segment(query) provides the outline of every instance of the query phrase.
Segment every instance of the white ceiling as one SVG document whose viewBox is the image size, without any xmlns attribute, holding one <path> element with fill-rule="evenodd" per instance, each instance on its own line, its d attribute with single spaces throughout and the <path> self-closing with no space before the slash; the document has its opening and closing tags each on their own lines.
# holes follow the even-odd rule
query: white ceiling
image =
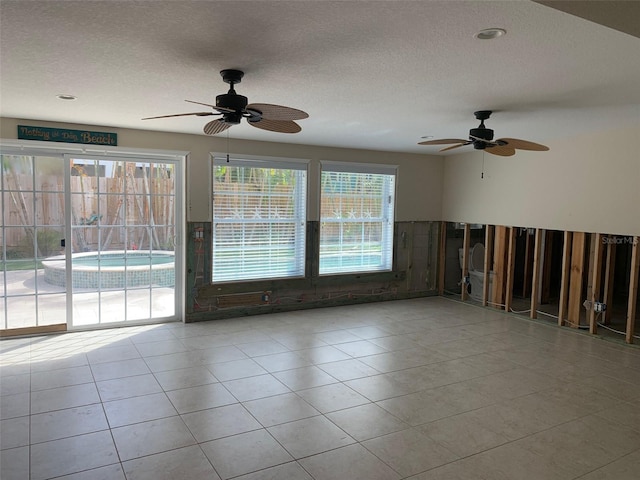
<svg viewBox="0 0 640 480">
<path fill-rule="evenodd" d="M 187 117 L 141 121 L 142 117 L 202 110 L 186 103 L 185 99 L 215 104 L 215 96 L 228 90 L 218 73 L 222 68 L 244 69 L 246 77 L 235 89 L 253 102 L 282 104 L 307 111 L 311 117 L 300 122 L 303 132 L 293 135 L 262 131 L 244 123 L 229 130 L 230 138 L 435 154 L 439 148 L 418 146 L 422 136 L 466 138 L 469 129 L 478 126 L 472 112 L 486 108 L 496 111 L 486 125 L 496 130 L 496 137 L 514 137 L 545 143 L 558 137 L 607 128 L 640 119 L 640 40 L 632 29 L 625 33 L 529 0 L 424 1 L 164 1 L 0 1 L 0 116 L 162 131 L 202 134 L 202 127 L 211 118 Z M 640 19 L 639 2 L 575 2 L 598 6 L 612 17 Z M 491 41 L 476 40 L 473 34 L 487 27 L 504 27 L 508 35 Z M 59 93 L 76 95 L 78 99 L 67 103 L 56 98 Z M 596 7 L 581 16 L 594 19 Z"/>
</svg>

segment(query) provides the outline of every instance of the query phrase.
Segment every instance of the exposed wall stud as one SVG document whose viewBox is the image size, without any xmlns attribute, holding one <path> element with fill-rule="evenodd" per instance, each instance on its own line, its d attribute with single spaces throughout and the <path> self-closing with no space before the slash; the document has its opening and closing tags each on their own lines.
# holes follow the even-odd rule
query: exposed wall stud
<svg viewBox="0 0 640 480">
<path fill-rule="evenodd" d="M 612 306 L 615 267 L 616 249 L 616 237 L 608 236 L 607 238 L 605 266 L 605 276 L 603 292 L 603 302 L 607 305 Z M 612 308 L 607 308 L 603 314 L 602 321 L 603 319 L 603 324 L 607 325 L 611 323 Z"/>
<path fill-rule="evenodd" d="M 640 273 L 640 236 L 633 237 L 633 242 L 631 260 L 631 268 L 629 284 L 629 291 L 627 315 L 626 336 L 626 342 L 630 344 L 634 342 L 634 334 L 638 288 Z"/>
<path fill-rule="evenodd" d="M 446 251 L 446 244 L 447 222 L 440 222 L 440 227 L 438 259 L 438 291 L 439 295 L 444 296 L 446 265 L 445 266 Z"/>
<path fill-rule="evenodd" d="M 490 280 L 491 282 L 490 275 L 492 263 L 494 230 L 494 226 L 490 225 L 486 225 L 485 236 L 485 247 L 484 270 L 484 278 L 483 289 L 482 306 L 488 306 Z"/>
<path fill-rule="evenodd" d="M 602 270 L 602 252 L 603 254 L 602 236 L 599 232 L 594 235 L 594 245 L 590 271 L 591 271 L 591 295 L 589 299 L 591 302 L 591 307 L 589 313 L 589 329 L 591 334 L 597 334 L 597 324 L 596 319 L 597 315 L 595 311 L 594 305 L 596 301 L 601 301 L 600 291 Z"/>
<path fill-rule="evenodd" d="M 523 284 L 522 297 L 525 298 L 530 294 L 531 283 L 532 257 L 533 250 L 532 245 L 532 238 L 533 236 L 529 234 L 529 229 L 526 229 L 525 238 L 525 246 Z"/>
<path fill-rule="evenodd" d="M 494 245 L 493 266 L 494 276 L 492 297 L 493 307 L 502 309 L 504 305 L 504 296 L 506 280 L 505 269 L 506 264 L 507 242 L 507 227 L 503 226 L 496 226 L 494 236 Z"/>
<path fill-rule="evenodd" d="M 516 228 L 512 226 L 509 230 L 507 263 L 506 267 L 507 269 L 505 303 L 505 311 L 510 312 L 511 310 L 513 295 L 513 289 L 515 266 L 516 236 Z"/>
<path fill-rule="evenodd" d="M 593 286 L 592 282 L 593 278 L 594 263 L 594 259 L 596 247 L 596 234 L 592 234 L 588 234 L 589 248 L 586 260 L 588 268 L 586 269 L 587 273 L 586 278 L 586 291 L 585 300 L 591 302 L 592 297 L 593 293 Z M 590 311 L 587 309 L 586 314 L 587 324 L 590 320 Z"/>
<path fill-rule="evenodd" d="M 461 284 L 461 300 L 465 301 L 468 297 L 467 287 L 469 286 L 463 281 L 468 278 L 469 274 L 469 260 L 470 238 L 470 224 L 465 223 L 464 227 L 463 250 L 463 261 L 462 272 L 463 280 Z"/>
<path fill-rule="evenodd" d="M 534 257 L 532 275 L 531 311 L 530 314 L 530 318 L 535 319 L 537 318 L 538 299 L 540 282 L 539 280 L 540 272 L 541 255 L 542 245 L 542 235 L 544 234 L 544 230 L 536 228 L 534 250 Z"/>
<path fill-rule="evenodd" d="M 546 304 L 550 303 L 551 287 L 552 260 L 554 232 L 547 230 L 545 234 L 541 265 L 541 285 L 540 304 Z"/>
<path fill-rule="evenodd" d="M 561 284 L 559 303 L 558 325 L 560 326 L 564 325 L 564 321 L 567 316 L 567 304 L 570 272 L 571 258 L 572 236 L 572 232 L 568 231 L 564 232 L 563 254 L 562 261 Z"/>
<path fill-rule="evenodd" d="M 567 321 L 571 327 L 578 328 L 580 324 L 580 320 L 583 301 L 582 293 L 584 265 L 584 260 L 586 245 L 586 234 L 583 232 L 574 232 L 573 235 L 571 251 L 571 261 L 569 285 L 569 291 L 567 313 Z"/>
</svg>

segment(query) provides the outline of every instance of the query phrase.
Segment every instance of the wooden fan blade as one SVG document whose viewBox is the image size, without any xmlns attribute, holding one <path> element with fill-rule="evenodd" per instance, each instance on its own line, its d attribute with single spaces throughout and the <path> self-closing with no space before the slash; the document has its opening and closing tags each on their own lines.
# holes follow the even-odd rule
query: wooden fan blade
<svg viewBox="0 0 640 480">
<path fill-rule="evenodd" d="M 249 124 L 257 128 L 275 132 L 284 133 L 297 133 L 301 131 L 301 127 L 295 122 L 290 120 L 274 120 L 262 118 L 261 120 L 257 121 L 250 121 L 249 119 Z"/>
<path fill-rule="evenodd" d="M 440 139 L 436 140 L 430 140 L 417 143 L 420 145 L 442 145 L 451 144 L 464 143 L 468 142 L 468 140 L 462 139 Z"/>
<path fill-rule="evenodd" d="M 497 145 L 495 146 L 488 147 L 484 150 L 490 153 L 495 155 L 504 156 L 511 156 L 515 155 L 515 149 L 508 146 L 505 146 Z"/>
<path fill-rule="evenodd" d="M 285 121 L 300 120 L 308 118 L 309 115 L 305 112 L 294 108 L 284 106 L 260 103 L 255 103 L 247 105 L 246 110 L 252 110 L 260 112 L 262 118 L 273 120 L 280 120 Z"/>
<path fill-rule="evenodd" d="M 222 132 L 226 130 L 232 126 L 232 124 L 225 123 L 222 119 L 218 119 L 210 122 L 205 125 L 203 130 L 205 134 L 210 135 L 214 135 L 218 133 Z"/>
<path fill-rule="evenodd" d="M 221 107 L 214 105 L 188 100 L 184 100 L 187 102 L 200 105 L 207 106 L 208 106 L 220 112 L 225 113 L 232 113 L 236 111 L 233 109 L 227 108 L 225 107 Z"/>
<path fill-rule="evenodd" d="M 455 145 L 451 146 L 440 149 L 439 151 L 442 152 L 450 150 L 461 147 L 467 145 L 468 145 L 472 142 L 464 142 L 466 143 L 462 143 Z"/>
<path fill-rule="evenodd" d="M 173 117 L 186 116 L 203 116 L 220 115 L 219 113 L 207 112 L 192 112 L 194 113 L 189 113 L 175 114 L 158 116 L 142 118 L 142 120 L 154 119 L 165 118 Z"/>
<path fill-rule="evenodd" d="M 496 140 L 496 142 L 502 144 L 503 141 L 506 146 L 517 149 L 535 151 L 547 151 L 550 149 L 547 146 L 524 140 L 509 138 L 503 138 Z"/>
</svg>

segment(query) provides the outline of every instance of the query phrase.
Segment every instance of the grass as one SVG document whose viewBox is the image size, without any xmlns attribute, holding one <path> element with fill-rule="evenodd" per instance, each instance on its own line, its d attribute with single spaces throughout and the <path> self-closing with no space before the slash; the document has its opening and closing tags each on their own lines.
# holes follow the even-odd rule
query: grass
<svg viewBox="0 0 640 480">
<path fill-rule="evenodd" d="M 32 259 L 25 259 L 21 260 L 10 260 L 2 262 L 4 272 L 5 271 L 9 271 L 32 270 L 36 267 L 38 269 L 43 268 L 42 263 L 39 261 L 36 262 Z"/>
</svg>

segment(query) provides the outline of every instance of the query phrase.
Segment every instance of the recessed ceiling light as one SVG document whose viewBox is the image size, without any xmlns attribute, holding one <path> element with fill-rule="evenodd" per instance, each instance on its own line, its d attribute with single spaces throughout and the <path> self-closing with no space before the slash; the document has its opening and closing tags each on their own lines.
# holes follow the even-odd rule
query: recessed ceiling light
<svg viewBox="0 0 640 480">
<path fill-rule="evenodd" d="M 58 99 L 65 100 L 76 100 L 77 98 L 76 96 L 68 94 L 59 94 L 56 96 Z"/>
<path fill-rule="evenodd" d="M 435 137 L 432 135 L 424 135 L 426 136 L 422 136 L 419 138 L 426 139 L 431 139 Z"/>
<path fill-rule="evenodd" d="M 506 30 L 499 28 L 488 28 L 482 30 L 475 35 L 475 38 L 482 40 L 488 40 L 497 38 L 502 36 L 506 34 Z"/>
</svg>

